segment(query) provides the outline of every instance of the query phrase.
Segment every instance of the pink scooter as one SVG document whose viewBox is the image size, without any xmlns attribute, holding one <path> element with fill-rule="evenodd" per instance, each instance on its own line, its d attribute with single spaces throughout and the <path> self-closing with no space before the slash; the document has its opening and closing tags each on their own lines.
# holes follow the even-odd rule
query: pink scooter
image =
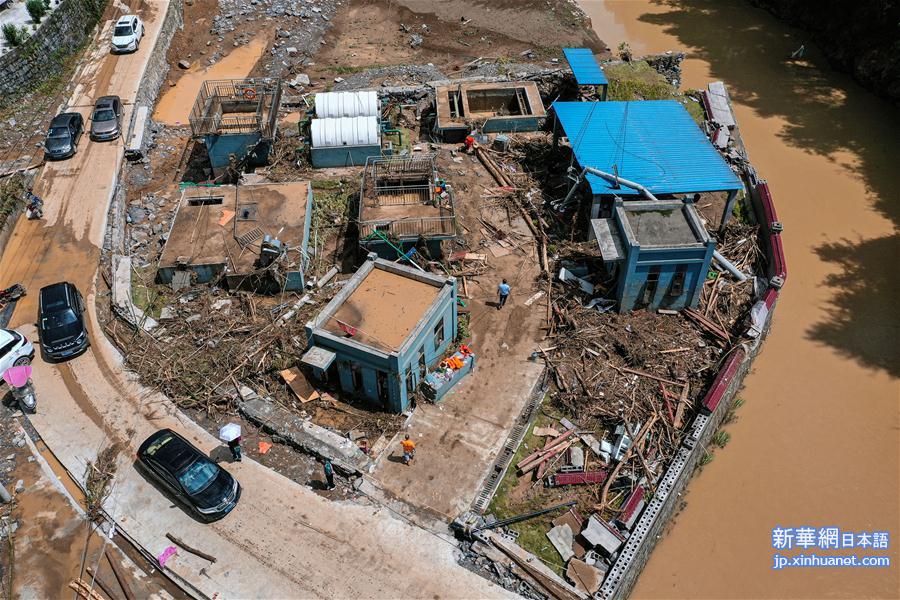
<svg viewBox="0 0 900 600">
<path fill-rule="evenodd" d="M 36 398 L 34 388 L 30 378 L 33 368 L 29 365 L 13 366 L 3 373 L 3 379 L 9 386 L 13 396 L 17 401 L 24 412 L 34 414 L 36 407 Z"/>
</svg>

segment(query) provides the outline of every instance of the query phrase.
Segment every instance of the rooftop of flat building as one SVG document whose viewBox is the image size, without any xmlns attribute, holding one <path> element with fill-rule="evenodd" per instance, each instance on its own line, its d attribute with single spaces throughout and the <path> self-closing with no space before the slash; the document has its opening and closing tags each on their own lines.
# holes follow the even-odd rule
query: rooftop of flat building
<svg viewBox="0 0 900 600">
<path fill-rule="evenodd" d="M 239 274 L 255 270 L 263 236 L 269 235 L 280 240 L 289 248 L 288 259 L 297 257 L 290 254 L 301 247 L 307 234 L 306 221 L 310 187 L 308 182 L 187 187 L 183 191 L 174 221 L 159 262 L 160 269 L 179 266 L 226 265 L 231 273 Z"/>
<path fill-rule="evenodd" d="M 440 287 L 380 268 L 374 268 L 369 272 L 322 328 L 337 335 L 346 335 L 346 330 L 341 324 L 356 330 L 353 337 L 357 341 L 388 350 L 397 350 L 423 318 L 440 293 Z"/>
<path fill-rule="evenodd" d="M 618 201 L 615 208 L 631 230 L 624 233 L 642 247 L 667 247 L 700 244 L 705 244 L 709 236 L 702 227 L 693 204 L 680 201 L 665 201 L 661 202 L 645 201 Z"/>
</svg>

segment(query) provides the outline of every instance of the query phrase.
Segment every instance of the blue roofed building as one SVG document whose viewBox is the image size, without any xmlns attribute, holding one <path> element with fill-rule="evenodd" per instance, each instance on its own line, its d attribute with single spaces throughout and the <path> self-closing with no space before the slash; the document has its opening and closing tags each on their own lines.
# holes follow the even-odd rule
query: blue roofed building
<svg viewBox="0 0 900 600">
<path fill-rule="evenodd" d="M 607 99 L 608 81 L 602 68 L 597 61 L 592 51 L 587 48 L 563 48 L 564 55 L 574 75 L 576 82 L 579 86 L 597 86 L 602 101 Z"/>
<path fill-rule="evenodd" d="M 554 146 L 565 136 L 572 149 L 572 168 L 587 181 L 593 198 L 591 218 L 599 217 L 602 207 L 607 214 L 612 208 L 614 198 L 619 197 L 627 200 L 639 196 L 642 192 L 621 182 L 617 178 L 640 184 L 652 195 L 661 199 L 707 192 L 722 192 L 726 194 L 725 213 L 729 215 L 744 184 L 714 147 L 681 103 L 675 100 L 648 100 L 644 101 L 570 102 L 555 102 L 552 106 L 554 117 Z M 604 176 L 583 172 L 586 166 L 608 174 Z M 582 184 L 583 178 L 578 176 L 575 185 Z"/>
</svg>

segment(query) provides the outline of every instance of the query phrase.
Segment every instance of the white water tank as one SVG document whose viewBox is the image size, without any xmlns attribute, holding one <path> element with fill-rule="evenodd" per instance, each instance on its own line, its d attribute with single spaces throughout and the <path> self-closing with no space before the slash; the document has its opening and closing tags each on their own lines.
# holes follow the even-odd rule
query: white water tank
<svg viewBox="0 0 900 600">
<path fill-rule="evenodd" d="M 356 92 L 328 92 L 315 94 L 315 108 L 316 116 L 320 118 L 365 117 L 380 117 L 380 108 L 377 93 L 373 91 L 358 91 Z"/>
<path fill-rule="evenodd" d="M 319 148 L 350 146 L 380 146 L 378 119 L 372 115 L 364 117 L 340 118 L 321 118 L 313 119 L 311 127 L 313 148 Z"/>
</svg>

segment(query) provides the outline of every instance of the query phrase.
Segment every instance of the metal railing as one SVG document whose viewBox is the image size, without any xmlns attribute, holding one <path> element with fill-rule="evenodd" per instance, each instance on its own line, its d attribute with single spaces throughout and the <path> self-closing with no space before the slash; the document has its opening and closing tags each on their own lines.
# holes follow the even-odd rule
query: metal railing
<svg viewBox="0 0 900 600">
<path fill-rule="evenodd" d="M 270 138 L 274 136 L 278 110 L 282 92 L 280 79 L 254 78 L 238 80 L 210 80 L 203 83 L 191 111 L 189 119 L 193 135 L 261 132 L 262 138 Z"/>
<path fill-rule="evenodd" d="M 425 236 L 432 237 L 451 237 L 456 235 L 456 216 L 408 218 L 393 220 L 375 220 L 358 223 L 360 240 L 372 237 L 377 230 L 391 239 L 411 239 Z"/>
</svg>

